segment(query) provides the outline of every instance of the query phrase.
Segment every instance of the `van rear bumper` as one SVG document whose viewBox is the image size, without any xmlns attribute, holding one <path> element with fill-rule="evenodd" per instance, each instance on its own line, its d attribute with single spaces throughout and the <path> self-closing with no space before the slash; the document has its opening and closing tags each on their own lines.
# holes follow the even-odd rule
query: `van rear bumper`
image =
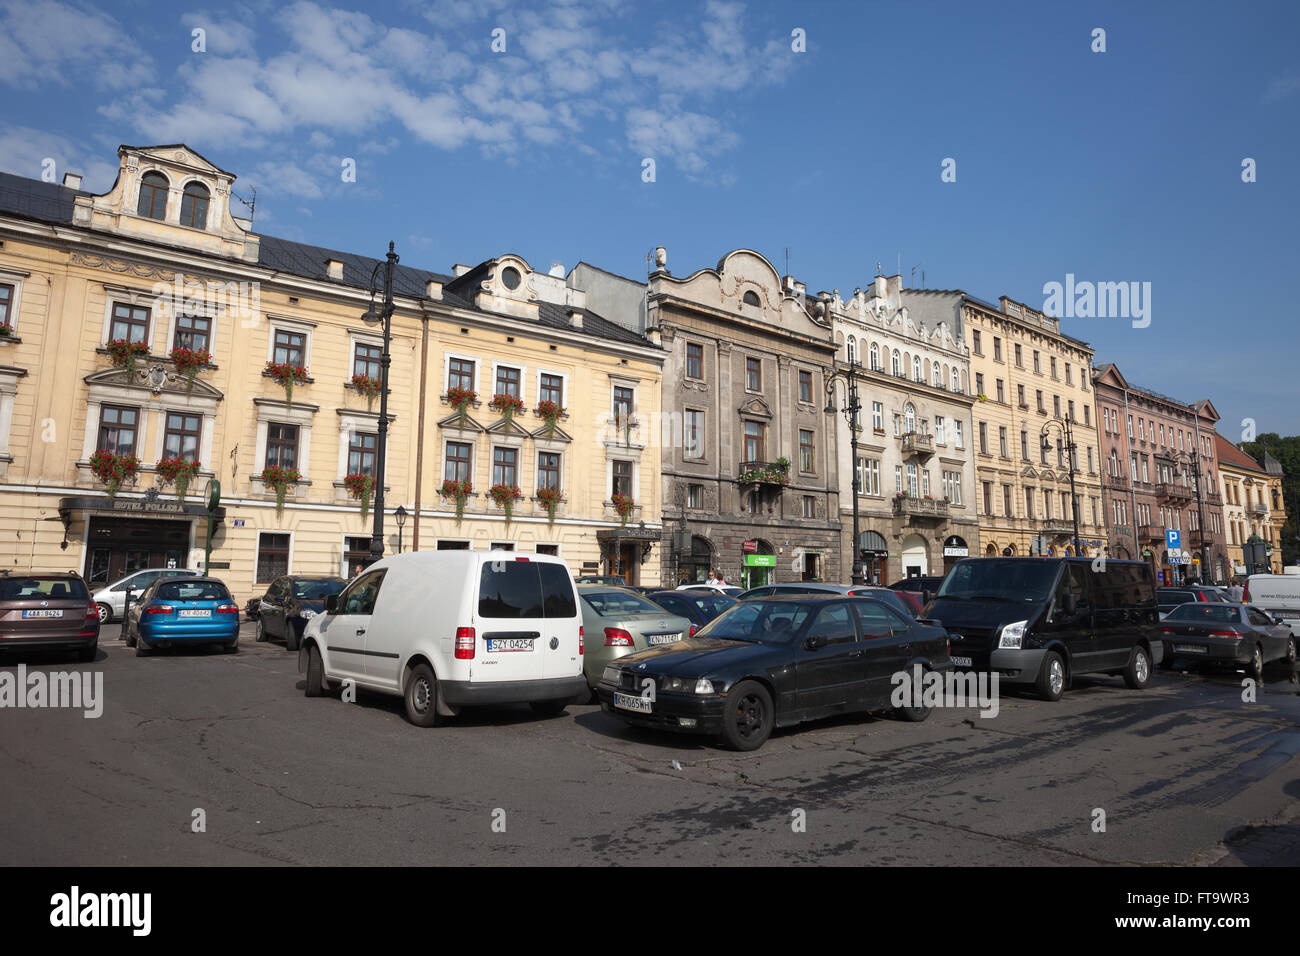
<svg viewBox="0 0 1300 956">
<path fill-rule="evenodd" d="M 572 677 L 519 681 L 475 682 L 438 680 L 439 694 L 446 703 L 455 706 L 471 706 L 540 701 L 563 700 L 570 702 L 579 699 L 586 700 L 590 692 L 585 676 L 579 674 Z"/>
</svg>

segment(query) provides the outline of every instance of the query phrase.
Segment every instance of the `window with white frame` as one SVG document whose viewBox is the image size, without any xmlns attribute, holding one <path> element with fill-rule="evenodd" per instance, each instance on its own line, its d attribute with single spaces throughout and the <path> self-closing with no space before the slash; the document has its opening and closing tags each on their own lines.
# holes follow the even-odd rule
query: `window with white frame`
<svg viewBox="0 0 1300 956">
<path fill-rule="evenodd" d="M 954 420 L 954 443 L 956 448 L 960 449 L 964 448 L 963 429 L 963 423 L 959 420 Z"/>
<path fill-rule="evenodd" d="M 935 444 L 942 445 L 946 443 L 945 430 L 945 420 L 943 416 L 935 415 Z"/>
<path fill-rule="evenodd" d="M 872 423 L 874 432 L 883 432 L 884 428 L 883 421 L 883 402 L 872 401 Z"/>
<path fill-rule="evenodd" d="M 697 409 L 685 409 L 683 420 L 683 453 L 685 458 L 700 458 L 704 457 L 705 423 L 705 412 Z"/>
</svg>

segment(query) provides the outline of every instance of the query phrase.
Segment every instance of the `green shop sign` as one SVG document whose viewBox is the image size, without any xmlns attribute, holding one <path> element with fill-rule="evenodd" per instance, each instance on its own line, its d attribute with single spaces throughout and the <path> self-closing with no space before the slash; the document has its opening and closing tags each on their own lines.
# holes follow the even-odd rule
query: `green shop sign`
<svg viewBox="0 0 1300 956">
<path fill-rule="evenodd" d="M 776 562 L 775 555 L 747 554 L 744 557 L 744 565 L 747 567 L 775 567 Z"/>
</svg>

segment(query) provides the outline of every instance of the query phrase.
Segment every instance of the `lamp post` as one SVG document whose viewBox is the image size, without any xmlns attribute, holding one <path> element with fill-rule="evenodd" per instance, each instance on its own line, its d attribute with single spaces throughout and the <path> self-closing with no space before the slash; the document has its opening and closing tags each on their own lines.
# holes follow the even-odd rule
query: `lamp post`
<svg viewBox="0 0 1300 956">
<path fill-rule="evenodd" d="M 1080 556 L 1081 552 L 1079 536 L 1078 507 L 1078 498 L 1076 493 L 1074 476 L 1077 447 L 1072 436 L 1071 422 L 1068 418 L 1054 417 L 1045 422 L 1040 432 L 1043 451 L 1050 451 L 1053 447 L 1048 435 L 1053 426 L 1061 432 L 1061 440 L 1055 445 L 1058 452 L 1063 449 L 1066 451 L 1071 497 L 1071 506 L 1073 530 L 1074 556 Z"/>
<path fill-rule="evenodd" d="M 1191 475 L 1194 479 L 1198 506 L 1198 533 L 1200 544 L 1201 557 L 1199 578 L 1203 581 L 1207 575 L 1209 567 L 1205 531 L 1203 493 L 1199 451 L 1192 451 L 1187 454 L 1187 465 L 1191 470 Z M 1175 477 L 1180 477 L 1183 473 L 1176 465 L 1173 473 Z"/>
<path fill-rule="evenodd" d="M 402 504 L 395 509 L 394 516 L 399 532 L 399 541 L 398 539 L 399 554 L 403 552 L 402 537 L 402 530 L 408 516 L 408 513 Z"/>
<path fill-rule="evenodd" d="M 385 475 L 386 469 L 386 441 L 388 425 L 387 406 L 388 378 L 390 364 L 391 320 L 394 311 L 393 296 L 393 279 L 395 267 L 399 259 L 394 250 L 394 244 L 391 240 L 385 262 L 377 263 L 372 273 L 370 284 L 370 308 L 361 317 L 367 324 L 383 323 L 383 342 L 381 359 L 380 406 L 377 441 L 376 479 L 374 497 L 374 518 L 370 552 L 370 564 L 380 560 L 384 553 L 383 535 Z M 383 301 L 381 311 L 375 312 L 376 281 L 381 267 L 385 269 L 383 280 Z"/>
<path fill-rule="evenodd" d="M 859 419 L 861 408 L 857 388 L 857 374 L 859 367 L 856 363 L 856 355 L 851 353 L 846 367 L 841 369 L 830 367 L 824 368 L 824 386 L 828 399 L 825 414 L 843 413 L 850 427 L 853 529 L 852 548 L 852 569 L 851 582 L 855 585 L 863 585 L 859 522 L 859 476 L 857 472 Z M 847 389 L 847 405 L 842 409 L 837 408 L 835 401 L 835 382 L 841 379 L 845 381 Z"/>
</svg>

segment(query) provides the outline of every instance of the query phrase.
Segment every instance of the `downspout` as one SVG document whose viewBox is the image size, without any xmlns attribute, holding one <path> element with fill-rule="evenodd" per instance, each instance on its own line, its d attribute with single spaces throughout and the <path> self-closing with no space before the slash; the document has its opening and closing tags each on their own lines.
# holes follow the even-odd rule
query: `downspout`
<svg viewBox="0 0 1300 956">
<path fill-rule="evenodd" d="M 424 437 L 426 404 L 428 319 L 426 314 L 422 319 L 419 404 L 417 431 L 417 442 L 412 550 L 419 551 L 419 545 Z"/>
</svg>

